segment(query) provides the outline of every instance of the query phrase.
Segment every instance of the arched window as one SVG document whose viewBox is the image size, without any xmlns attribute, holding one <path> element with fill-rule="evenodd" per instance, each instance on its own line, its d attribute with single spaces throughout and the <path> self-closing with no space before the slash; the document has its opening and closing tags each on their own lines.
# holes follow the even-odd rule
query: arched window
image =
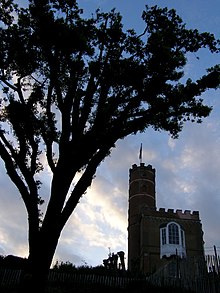
<svg viewBox="0 0 220 293">
<path fill-rule="evenodd" d="M 168 230 L 169 240 L 169 244 L 178 244 L 179 246 L 179 227 L 176 225 L 178 224 L 172 223 L 168 225 Z"/>
<path fill-rule="evenodd" d="M 146 185 L 142 185 L 141 188 L 142 193 L 143 192 L 147 192 L 147 186 Z"/>
<path fill-rule="evenodd" d="M 185 234 L 183 229 L 178 223 L 174 222 L 170 222 L 168 223 L 162 224 L 160 227 L 160 256 L 161 258 L 165 256 L 167 257 L 178 254 L 181 257 L 186 257 L 185 238 Z"/>
<path fill-rule="evenodd" d="M 162 234 L 161 232 L 162 236 L 161 234 L 162 238 L 161 236 L 162 241 L 162 245 L 165 245 L 167 243 L 166 238 L 166 228 L 165 228 L 161 229 Z"/>
</svg>

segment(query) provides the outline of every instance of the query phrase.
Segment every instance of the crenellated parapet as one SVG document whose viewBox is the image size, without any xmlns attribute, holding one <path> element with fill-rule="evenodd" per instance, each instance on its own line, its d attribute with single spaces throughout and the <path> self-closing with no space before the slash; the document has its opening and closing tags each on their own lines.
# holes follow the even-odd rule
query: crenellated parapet
<svg viewBox="0 0 220 293">
<path fill-rule="evenodd" d="M 140 166 L 137 166 L 137 164 L 133 164 L 131 169 L 130 170 L 130 171 L 139 169 L 140 168 L 144 168 L 149 171 L 155 172 L 155 168 L 151 167 L 153 166 L 149 164 L 150 165 L 145 166 L 145 163 L 140 163 Z"/>
<path fill-rule="evenodd" d="M 175 209 L 177 210 L 172 209 L 168 208 L 170 209 L 161 208 L 157 209 L 156 207 L 152 207 L 144 206 L 141 211 L 142 215 L 149 215 L 168 218 L 174 218 L 192 220 L 200 220 L 200 218 L 199 211 L 184 210 L 184 211 L 181 209 Z"/>
</svg>

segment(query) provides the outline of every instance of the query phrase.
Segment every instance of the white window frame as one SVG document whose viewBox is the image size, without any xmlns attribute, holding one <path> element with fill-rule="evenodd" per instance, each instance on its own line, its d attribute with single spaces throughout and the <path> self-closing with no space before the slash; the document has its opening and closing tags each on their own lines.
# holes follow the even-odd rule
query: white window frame
<svg viewBox="0 0 220 293">
<path fill-rule="evenodd" d="M 176 255 L 176 253 L 179 257 L 184 258 L 186 257 L 185 234 L 185 233 L 181 226 L 177 223 L 173 221 L 167 223 L 160 228 L 160 258 L 165 257 L 169 257 L 172 255 Z"/>
</svg>

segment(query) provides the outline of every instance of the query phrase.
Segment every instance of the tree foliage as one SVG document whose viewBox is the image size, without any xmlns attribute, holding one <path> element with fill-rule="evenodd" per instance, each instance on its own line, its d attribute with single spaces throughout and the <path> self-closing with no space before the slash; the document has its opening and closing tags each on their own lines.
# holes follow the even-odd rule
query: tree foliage
<svg viewBox="0 0 220 293">
<path fill-rule="evenodd" d="M 203 104 L 201 95 L 209 88 L 218 88 L 220 80 L 220 69 L 218 65 L 208 69 L 206 74 L 196 81 L 189 79 L 185 80 L 184 73 L 188 54 L 197 52 L 201 48 L 206 48 L 212 53 L 219 53 L 219 41 L 210 33 L 201 33 L 195 29 L 188 29 L 175 11 L 164 8 L 146 6 L 142 18 L 146 25 L 145 31 L 140 36 L 132 29 L 124 31 L 121 15 L 114 10 L 104 13 L 99 10 L 89 19 L 85 19 L 76 1 L 60 0 L 29 0 L 28 8 L 20 7 L 11 0 L 2 0 L 0 6 L 0 79 L 2 93 L 0 103 L 1 110 L 0 155 L 10 178 L 19 190 L 27 210 L 29 227 L 29 259 L 32 267 L 41 261 L 49 268 L 62 229 L 82 196 L 92 181 L 98 166 L 110 152 L 117 140 L 151 127 L 155 129 L 168 131 L 173 137 L 177 137 L 186 120 L 199 122 L 210 113 L 211 108 Z M 43 215 L 39 206 L 44 202 L 41 193 L 39 175 L 45 167 L 49 167 L 52 178 L 48 204 Z M 78 181 L 72 187 L 73 179 L 80 174 Z"/>
</svg>

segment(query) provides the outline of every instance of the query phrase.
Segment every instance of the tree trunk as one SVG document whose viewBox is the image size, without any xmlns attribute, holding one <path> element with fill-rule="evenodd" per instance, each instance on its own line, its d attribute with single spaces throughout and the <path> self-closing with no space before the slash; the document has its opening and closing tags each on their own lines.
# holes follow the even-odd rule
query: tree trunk
<svg viewBox="0 0 220 293">
<path fill-rule="evenodd" d="M 35 292 L 38 293 L 44 293 L 46 289 L 48 282 L 48 276 L 50 268 L 60 235 L 60 231 L 54 227 L 46 231 L 42 231 L 38 234 L 37 245 L 35 245 L 35 249 L 30 250 L 31 252 L 28 259 L 28 264 L 25 270 L 21 279 L 20 286 L 20 292 L 25 293 Z"/>
</svg>

